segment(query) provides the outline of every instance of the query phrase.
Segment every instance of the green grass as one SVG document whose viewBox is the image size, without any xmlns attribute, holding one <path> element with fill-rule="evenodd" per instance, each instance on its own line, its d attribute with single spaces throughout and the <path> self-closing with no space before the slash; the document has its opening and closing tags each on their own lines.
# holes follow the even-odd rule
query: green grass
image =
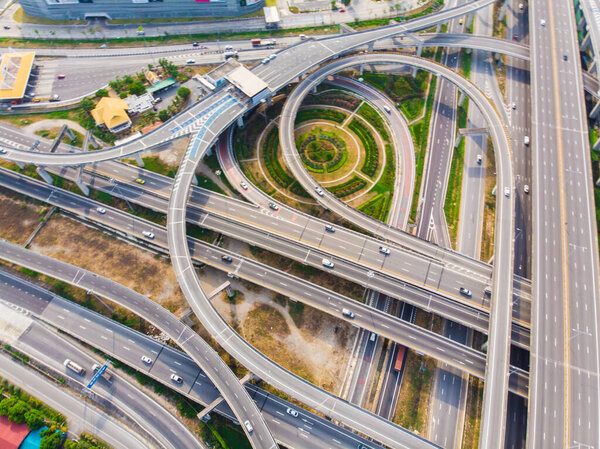
<svg viewBox="0 0 600 449">
<path fill-rule="evenodd" d="M 224 195 L 228 194 L 218 185 L 211 179 L 205 176 L 201 175 L 196 175 L 196 176 L 198 180 L 198 186 Z"/>
<path fill-rule="evenodd" d="M 362 123 L 355 118 L 354 118 L 348 126 L 359 138 L 361 141 L 365 151 L 365 162 L 361 168 L 361 172 L 370 177 L 375 176 L 379 163 L 379 152 L 374 138 L 368 128 Z"/>
<path fill-rule="evenodd" d="M 386 124 L 378 111 L 377 111 L 367 103 L 363 103 L 361 107 L 358 109 L 357 113 L 373 126 L 379 133 L 384 141 L 390 143 L 390 138 L 388 133 Z"/>
<path fill-rule="evenodd" d="M 310 120 L 320 119 L 332 121 L 341 124 L 346 119 L 347 115 L 340 111 L 328 109 L 304 109 L 299 111 L 296 117 L 295 124 Z"/>
<path fill-rule="evenodd" d="M 471 68 L 472 62 L 472 57 L 473 53 L 472 52 L 468 53 L 467 52 L 463 50 L 462 52 L 461 59 L 461 72 L 464 77 L 468 79 L 470 79 Z"/>
<path fill-rule="evenodd" d="M 389 211 L 391 200 L 391 194 L 380 193 L 361 205 L 358 209 L 362 212 L 380 221 L 385 222 L 389 213 Z"/>
<path fill-rule="evenodd" d="M 227 177 L 221 168 L 219 163 L 218 158 L 214 151 L 211 154 L 205 155 L 203 161 L 216 176 L 218 170 L 220 172 L 219 177 L 224 184 L 232 192 L 238 192 L 230 183 Z"/>
<path fill-rule="evenodd" d="M 159 156 L 142 157 L 142 161 L 144 162 L 144 168 L 149 171 L 173 178 L 175 177 L 177 171 L 177 167 L 170 166 L 166 164 L 161 160 Z M 139 166 L 138 165 L 136 160 L 133 160 L 128 163 L 135 166 Z"/>
<path fill-rule="evenodd" d="M 415 150 L 415 186 L 411 210 L 410 218 L 414 223 L 416 219 L 416 214 L 418 207 L 419 194 L 424 165 L 430 122 L 435 93 L 437 79 L 434 76 L 431 81 L 430 89 L 426 104 L 425 115 L 423 119 L 415 123 L 409 127 L 414 142 Z"/>
</svg>

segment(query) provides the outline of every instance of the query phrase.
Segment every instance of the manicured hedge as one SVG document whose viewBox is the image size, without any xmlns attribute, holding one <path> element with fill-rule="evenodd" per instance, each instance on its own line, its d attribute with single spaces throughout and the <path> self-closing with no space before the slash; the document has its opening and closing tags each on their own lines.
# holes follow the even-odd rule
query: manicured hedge
<svg viewBox="0 0 600 449">
<path fill-rule="evenodd" d="M 327 188 L 331 193 L 338 197 L 344 197 L 354 193 L 360 190 L 366 186 L 367 182 L 363 179 L 357 176 L 355 176 L 344 183 Z"/>
<path fill-rule="evenodd" d="M 361 169 L 363 173 L 370 177 L 373 177 L 377 171 L 379 160 L 378 149 L 374 139 L 370 132 L 365 125 L 356 119 L 353 119 L 349 126 L 350 129 L 358 136 L 362 143 L 365 150 L 365 161 Z"/>
<path fill-rule="evenodd" d="M 390 140 L 384 120 L 378 112 L 372 107 L 369 104 L 365 103 L 358 109 L 357 113 L 361 116 L 375 128 L 379 133 L 384 141 L 390 142 Z"/>
<path fill-rule="evenodd" d="M 335 110 L 327 109 L 304 109 L 299 111 L 294 122 L 298 123 L 310 120 L 319 119 L 329 120 L 340 124 L 344 121 L 347 116 L 343 112 Z"/>
<path fill-rule="evenodd" d="M 269 132 L 263 144 L 263 151 L 262 156 L 266 167 L 271 177 L 282 187 L 287 188 L 294 180 L 284 169 L 279 162 L 277 155 L 277 150 L 279 143 L 278 127 L 273 127 Z"/>
<path fill-rule="evenodd" d="M 387 216 L 389 212 L 390 200 L 390 196 L 387 194 L 382 194 L 380 193 L 375 196 L 360 206 L 359 209 L 363 213 L 383 222 L 387 219 Z"/>
</svg>

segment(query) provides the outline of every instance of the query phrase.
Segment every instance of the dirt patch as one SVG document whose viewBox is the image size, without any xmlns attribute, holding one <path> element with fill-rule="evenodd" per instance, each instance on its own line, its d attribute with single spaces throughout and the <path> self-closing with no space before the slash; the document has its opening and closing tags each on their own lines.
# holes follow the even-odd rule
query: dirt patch
<svg viewBox="0 0 600 449">
<path fill-rule="evenodd" d="M 63 216 L 53 216 L 32 243 L 31 248 L 35 251 L 100 274 L 126 286 L 154 300 L 175 314 L 180 314 L 186 303 L 177 283 L 173 269 L 168 261 L 136 247 L 134 247 L 112 237 Z"/>
<path fill-rule="evenodd" d="M 43 218 L 46 213 L 50 208 L 47 206 L 41 205 L 31 200 L 27 200 L 21 195 L 0 187 L 0 202 L 2 206 L 0 209 L 0 236 L 4 239 L 20 245 L 24 244 Z"/>
<path fill-rule="evenodd" d="M 480 420 L 483 397 L 483 390 L 484 384 L 480 379 L 469 376 L 466 411 L 462 448 L 467 449 L 476 449 L 478 445 L 480 429 Z"/>
</svg>

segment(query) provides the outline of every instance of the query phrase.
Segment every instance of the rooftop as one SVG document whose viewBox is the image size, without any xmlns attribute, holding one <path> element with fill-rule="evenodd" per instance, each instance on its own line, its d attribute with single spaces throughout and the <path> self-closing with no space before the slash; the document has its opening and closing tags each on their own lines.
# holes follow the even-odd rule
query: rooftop
<svg viewBox="0 0 600 449">
<path fill-rule="evenodd" d="M 9 52 L 2 55 L 0 62 L 0 100 L 9 100 L 22 98 L 25 92 L 33 64 L 35 52 Z"/>
<path fill-rule="evenodd" d="M 119 98 L 107 97 L 103 97 L 99 102 L 95 109 L 91 113 L 94 119 L 98 125 L 104 124 L 109 130 L 119 126 L 130 121 L 127 111 L 129 107 L 126 101 Z"/>
<path fill-rule="evenodd" d="M 161 90 L 171 86 L 171 85 L 175 84 L 175 80 L 171 78 L 169 79 L 158 82 L 147 89 L 148 94 L 149 93 L 153 93 Z"/>
<path fill-rule="evenodd" d="M 225 76 L 225 78 L 249 97 L 253 97 L 257 94 L 268 88 L 268 84 L 252 72 L 243 66 L 240 66 Z"/>
<path fill-rule="evenodd" d="M 29 430 L 26 424 L 19 424 L 10 422 L 6 416 L 0 416 L 0 447 L 3 449 L 18 449 L 20 445 L 29 433 Z"/>
</svg>

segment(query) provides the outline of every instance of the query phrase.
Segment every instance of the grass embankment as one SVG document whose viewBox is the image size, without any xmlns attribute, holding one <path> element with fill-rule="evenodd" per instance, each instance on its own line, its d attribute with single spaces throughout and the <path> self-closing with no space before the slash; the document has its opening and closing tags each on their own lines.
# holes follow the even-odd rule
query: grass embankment
<svg viewBox="0 0 600 449">
<path fill-rule="evenodd" d="M 61 142 L 80 148 L 83 146 L 84 137 L 81 133 L 72 130 L 76 140 L 72 140 L 66 132 L 61 141 Z M 36 131 L 35 130 L 35 134 L 39 136 L 50 140 L 54 140 L 58 135 L 60 128 L 53 128 L 51 129 L 47 129 Z M 93 148 L 90 144 L 88 149 Z"/>
<path fill-rule="evenodd" d="M 299 111 L 297 115 L 295 120 L 295 124 L 310 120 L 321 119 L 325 120 L 332 121 L 339 124 L 343 123 L 347 115 L 342 112 L 337 110 L 327 109 L 318 109 L 303 109 Z"/>
<path fill-rule="evenodd" d="M 410 75 L 384 74 L 369 72 L 365 72 L 362 76 L 367 83 L 382 91 L 395 102 L 397 107 L 401 110 L 409 121 L 417 120 L 422 114 L 425 103 L 425 98 L 429 76 L 427 72 L 419 70 L 415 78 Z"/>
<path fill-rule="evenodd" d="M 496 198 L 492 193 L 497 184 L 496 173 L 495 160 L 492 143 L 488 137 L 487 144 L 487 153 L 485 159 L 486 166 L 485 175 L 485 193 L 483 217 L 482 243 L 481 248 L 481 260 L 488 262 L 494 253 L 495 214 Z"/>
<path fill-rule="evenodd" d="M 481 409 L 483 398 L 483 382 L 479 379 L 469 375 L 469 377 L 465 415 L 465 420 L 462 445 L 461 446 L 462 449 L 477 449 L 479 441 Z"/>
<path fill-rule="evenodd" d="M 444 206 L 444 211 L 452 244 L 456 249 L 456 242 L 459 223 L 464 163 L 466 137 L 461 139 L 459 146 L 453 150 L 451 167 Z M 466 128 L 467 121 L 468 99 L 465 99 L 463 105 L 458 108 L 458 112 L 457 125 L 459 129 Z"/>
<path fill-rule="evenodd" d="M 87 22 L 83 20 L 56 20 L 45 18 L 28 15 L 20 6 L 15 12 L 13 16 L 13 21 L 20 23 L 28 23 L 46 25 L 83 25 Z"/>
<path fill-rule="evenodd" d="M 412 223 L 416 223 L 416 216 L 418 208 L 418 203 L 425 158 L 427 147 L 432 110 L 435 97 L 437 78 L 432 76 L 429 88 L 429 92 L 426 103 L 425 110 L 425 114 L 423 118 L 409 127 L 415 148 L 415 185 L 411 209 L 411 213 L 409 219 Z"/>
<path fill-rule="evenodd" d="M 313 104 L 335 106 L 349 111 L 353 111 L 360 105 L 360 100 L 344 89 L 337 87 L 333 90 L 323 82 L 318 88 L 316 94 L 310 93 L 303 102 L 303 105 L 311 105 Z"/>
</svg>

